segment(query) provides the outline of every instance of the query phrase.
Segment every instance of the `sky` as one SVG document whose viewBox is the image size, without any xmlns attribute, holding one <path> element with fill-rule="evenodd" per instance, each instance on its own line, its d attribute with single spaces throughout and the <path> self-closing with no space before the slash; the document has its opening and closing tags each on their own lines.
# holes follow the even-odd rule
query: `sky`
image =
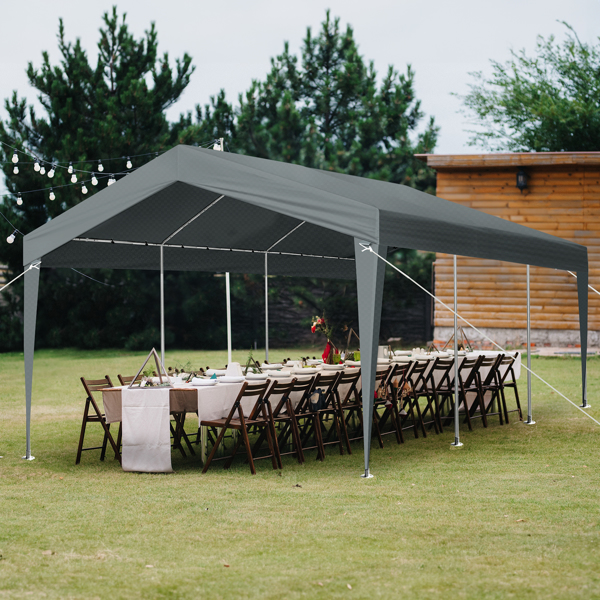
<svg viewBox="0 0 600 600">
<path fill-rule="evenodd" d="M 168 117 L 175 120 L 181 112 L 193 110 L 196 104 L 204 104 L 223 87 L 231 101 L 248 88 L 253 78 L 263 78 L 269 69 L 270 58 L 282 52 L 284 41 L 289 41 L 291 50 L 299 54 L 307 26 L 317 31 L 327 8 L 345 24 L 353 26 L 361 55 L 373 61 L 378 72 L 382 75 L 390 64 L 402 72 L 410 62 L 416 73 L 416 94 L 426 115 L 433 115 L 441 129 L 436 154 L 473 153 L 479 149 L 468 145 L 470 125 L 466 116 L 460 113 L 461 99 L 451 94 L 465 95 L 473 78 L 468 74 L 475 71 L 491 74 L 490 59 L 505 62 L 510 56 L 510 50 L 526 49 L 532 55 L 538 34 L 564 40 L 566 29 L 559 21 L 566 21 L 573 26 L 582 41 L 595 43 L 600 32 L 600 0 L 434 0 L 409 2 L 404 0 L 304 0 L 293 2 L 286 0 L 186 0 L 121 0 L 116 4 L 120 12 L 126 12 L 128 25 L 139 38 L 153 20 L 157 25 L 160 52 L 168 51 L 172 60 L 188 51 L 196 68 L 190 84 L 177 104 L 169 109 Z M 0 24 L 0 99 L 7 98 L 15 90 L 33 102 L 36 96 L 27 81 L 25 70 L 28 62 L 40 66 L 42 51 L 48 50 L 52 62 L 59 60 L 56 39 L 59 17 L 63 17 L 68 41 L 80 38 L 94 65 L 102 13 L 110 9 L 115 2 L 82 0 L 29 0 L 25 2 L 3 2 Z M 7 118 L 3 102 L 0 117 Z"/>
</svg>

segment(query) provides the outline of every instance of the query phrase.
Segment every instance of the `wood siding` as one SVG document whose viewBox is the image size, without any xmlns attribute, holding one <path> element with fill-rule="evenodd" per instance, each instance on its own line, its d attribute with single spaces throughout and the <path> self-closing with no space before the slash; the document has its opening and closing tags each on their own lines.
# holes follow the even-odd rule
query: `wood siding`
<svg viewBox="0 0 600 600">
<path fill-rule="evenodd" d="M 600 159 L 597 155 L 593 164 L 554 164 L 550 166 L 528 164 L 525 168 L 529 176 L 528 187 L 522 194 L 515 186 L 518 166 L 465 168 L 465 159 L 458 166 L 442 166 L 429 159 L 428 164 L 437 168 L 437 196 L 587 246 L 589 252 L 590 284 L 600 290 Z M 479 327 L 526 328 L 526 267 L 511 263 L 458 256 L 458 281 L 459 313 Z M 531 267 L 531 309 L 532 329 L 579 330 L 576 279 L 565 271 Z M 435 294 L 448 304 L 453 304 L 453 264 L 451 255 L 437 254 L 435 266 Z M 600 331 L 600 296 L 589 291 L 589 330 Z M 453 318 L 450 312 L 436 303 L 435 326 L 453 326 Z M 528 160 L 533 160 L 536 155 L 528 155 Z"/>
</svg>

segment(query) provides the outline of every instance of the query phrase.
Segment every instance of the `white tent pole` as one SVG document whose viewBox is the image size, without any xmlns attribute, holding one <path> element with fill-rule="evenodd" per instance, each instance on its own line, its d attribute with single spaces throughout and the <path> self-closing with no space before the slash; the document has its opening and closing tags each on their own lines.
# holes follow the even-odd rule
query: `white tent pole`
<svg viewBox="0 0 600 600">
<path fill-rule="evenodd" d="M 164 255 L 163 244 L 160 247 L 160 321 L 161 319 L 160 327 L 160 331 L 161 355 L 161 359 L 163 366 L 165 363 L 165 327 L 164 304 Z"/>
<path fill-rule="evenodd" d="M 455 440 L 452 445 L 456 447 L 464 446 L 460 441 L 459 422 L 459 374 L 458 363 L 459 359 L 458 355 L 457 316 L 458 309 L 457 304 L 457 257 L 455 254 L 453 258 L 454 292 L 454 386 L 455 390 L 454 397 L 454 410 L 455 432 Z M 467 403 L 465 397 L 465 410 L 468 410 Z"/>
<path fill-rule="evenodd" d="M 230 284 L 230 273 L 226 271 L 226 299 L 227 321 L 227 337 L 228 359 L 228 364 L 232 363 L 232 339 L 231 316 L 231 307 Z"/>
<path fill-rule="evenodd" d="M 528 263 L 527 268 L 527 283 L 526 287 L 527 291 L 527 390 L 528 400 L 527 419 L 526 424 L 535 424 L 532 418 L 532 403 L 531 380 L 531 353 L 532 349 L 531 344 L 531 330 L 530 307 L 530 266 Z"/>
<path fill-rule="evenodd" d="M 268 363 L 269 357 L 269 314 L 268 291 L 268 254 L 269 253 L 265 252 L 265 313 L 265 359 Z"/>
</svg>

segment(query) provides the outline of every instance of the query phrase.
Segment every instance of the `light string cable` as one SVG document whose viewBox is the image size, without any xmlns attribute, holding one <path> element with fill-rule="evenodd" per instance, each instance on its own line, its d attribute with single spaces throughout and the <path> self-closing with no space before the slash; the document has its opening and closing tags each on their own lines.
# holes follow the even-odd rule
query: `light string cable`
<svg viewBox="0 0 600 600">
<path fill-rule="evenodd" d="M 600 292 L 594 288 L 594 287 L 589 284 L 588 283 L 588 288 L 589 288 L 597 294 L 600 295 Z M 566 271 L 570 274 L 576 279 L 577 279 L 577 275 L 571 271 Z"/>
<path fill-rule="evenodd" d="M 85 162 L 103 164 L 103 162 L 109 162 L 118 160 L 125 161 L 130 165 L 131 159 L 152 156 L 157 157 L 168 150 L 157 151 L 133 155 L 121 156 L 109 158 L 99 158 L 87 159 L 83 161 L 79 160 L 54 161 L 38 158 L 34 152 L 23 150 L 9 144 L 0 140 L 0 144 L 12 150 L 16 155 L 21 154 L 32 160 L 26 161 L 18 161 L 22 163 L 29 164 L 42 163 L 54 167 L 69 170 L 69 173 L 79 172 L 80 173 L 91 173 L 102 172 L 104 169 L 87 170 L 76 168 L 72 165 L 77 165 Z M 200 143 L 197 147 L 207 147 L 215 143 L 216 139 Z M 9 164 L 14 163 L 14 161 L 4 161 L 0 164 Z M 124 173 L 130 172 L 133 168 L 128 166 Z M 123 174 L 115 171 L 113 174 Z"/>
<path fill-rule="evenodd" d="M 361 251 L 369 251 L 398 272 L 425 292 L 435 300 L 456 316 L 502 351 L 508 352 L 488 336 L 472 324 L 466 319 L 457 313 L 445 303 L 400 269 L 374 251 L 371 246 L 360 243 L 360 246 L 364 249 Z M 536 377 L 559 395 L 593 421 L 600 426 L 600 422 L 595 419 L 579 406 L 568 398 L 540 376 L 522 364 L 522 367 Z"/>
</svg>

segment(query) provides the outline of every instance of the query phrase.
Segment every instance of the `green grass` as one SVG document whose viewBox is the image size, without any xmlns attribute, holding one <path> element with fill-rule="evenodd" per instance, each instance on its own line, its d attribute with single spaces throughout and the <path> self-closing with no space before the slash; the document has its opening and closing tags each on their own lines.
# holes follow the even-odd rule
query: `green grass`
<svg viewBox="0 0 600 600">
<path fill-rule="evenodd" d="M 388 436 L 383 451 L 373 444 L 371 466 L 375 479 L 362 480 L 363 458 L 361 443 L 353 445 L 353 455 L 340 457 L 332 448 L 324 463 L 316 462 L 314 452 L 307 453 L 307 461 L 302 467 L 286 456 L 281 475 L 261 460 L 255 477 L 240 460 L 228 472 L 218 463 L 203 477 L 197 461 L 173 455 L 174 475 L 123 473 L 114 459 L 100 463 L 98 452 L 85 452 L 80 466 L 74 463 L 84 397 L 78 378 L 131 373 L 140 365 L 145 355 L 120 352 L 41 351 L 36 354 L 32 431 L 34 462 L 21 461 L 25 445 L 22 354 L 0 356 L 0 494 L 0 598 L 351 598 L 600 598 L 599 427 L 551 391 L 533 380 L 534 427 L 515 422 L 501 428 L 494 418 L 486 431 L 478 420 L 472 433 L 463 428 L 461 449 L 451 449 L 452 431 L 408 441 L 400 447 Z M 576 358 L 533 358 L 533 367 L 571 399 L 580 401 L 579 362 Z M 589 413 L 600 420 L 600 359 L 589 359 Z M 225 363 L 225 353 L 177 352 L 168 355 L 168 362 L 194 360 L 214 367 Z M 300 350 L 272 352 L 272 359 L 299 354 Z M 526 384 L 523 376 L 520 389 L 525 401 Z M 244 362 L 244 352 L 234 357 Z"/>
</svg>

